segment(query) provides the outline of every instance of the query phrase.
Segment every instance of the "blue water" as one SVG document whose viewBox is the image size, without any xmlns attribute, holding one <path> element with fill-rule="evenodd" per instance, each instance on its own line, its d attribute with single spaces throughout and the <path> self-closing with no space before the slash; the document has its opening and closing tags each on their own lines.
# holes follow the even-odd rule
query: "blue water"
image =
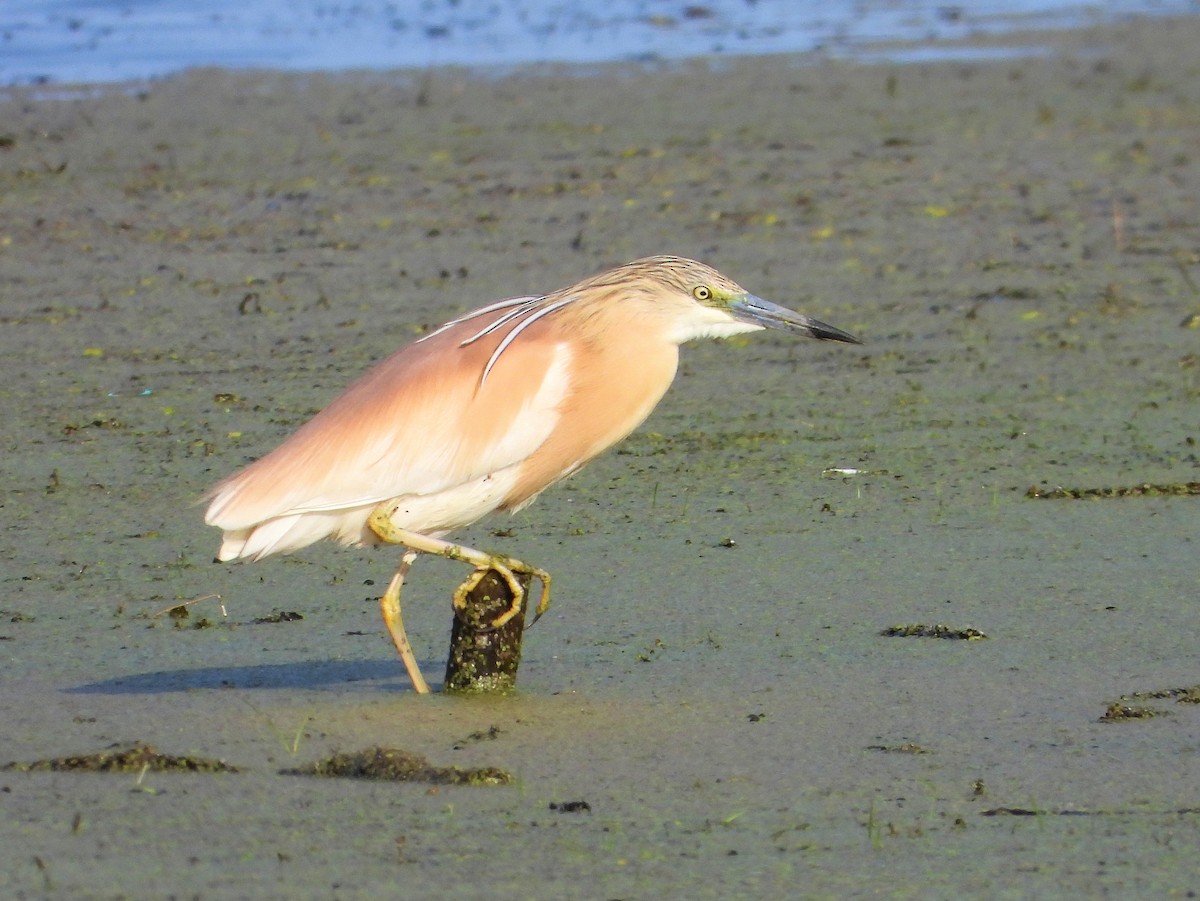
<svg viewBox="0 0 1200 901">
<path fill-rule="evenodd" d="M 254 67 L 299 70 L 422 68 L 435 65 L 502 66 L 532 62 L 638 62 L 696 57 L 818 50 L 841 56 L 861 55 L 875 42 L 896 40 L 923 43 L 1010 32 L 1023 28 L 1069 28 L 1135 16 L 1200 13 L 1200 0 L 1117 0 L 1089 4 L 1051 0 L 605 0 L 335 0 L 0 0 L 0 85 L 122 81 L 166 75 L 191 66 Z"/>
</svg>

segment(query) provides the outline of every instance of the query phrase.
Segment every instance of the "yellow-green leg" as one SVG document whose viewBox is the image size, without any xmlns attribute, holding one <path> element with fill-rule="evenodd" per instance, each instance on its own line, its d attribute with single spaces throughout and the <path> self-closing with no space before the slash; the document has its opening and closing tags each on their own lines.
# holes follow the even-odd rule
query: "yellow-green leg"
<svg viewBox="0 0 1200 901">
<path fill-rule="evenodd" d="M 416 693 L 427 694 L 431 692 L 421 672 L 402 622 L 399 599 L 404 579 L 418 554 L 417 550 L 409 550 L 402 557 L 401 562 L 380 600 L 380 606 L 385 625 L 404 664 Z"/>
</svg>

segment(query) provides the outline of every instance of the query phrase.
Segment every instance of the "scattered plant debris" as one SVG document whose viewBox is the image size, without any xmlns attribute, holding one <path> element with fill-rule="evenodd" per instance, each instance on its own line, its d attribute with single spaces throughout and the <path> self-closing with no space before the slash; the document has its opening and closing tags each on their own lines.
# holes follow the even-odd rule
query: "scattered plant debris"
<svg viewBox="0 0 1200 901">
<path fill-rule="evenodd" d="M 887 637 L 921 637 L 971 641 L 987 639 L 986 634 L 977 629 L 971 628 L 955 629 L 942 624 L 936 624 L 931 626 L 923 624 L 913 624 L 909 625 L 897 625 L 882 630 L 880 634 Z"/>
<path fill-rule="evenodd" d="M 1027 489 L 1025 496 L 1029 498 L 1060 499 L 1111 498 L 1149 496 L 1173 496 L 1200 495 L 1200 481 L 1160 484 L 1142 483 L 1135 486 L 1074 489 L 1068 489 L 1060 487 L 1050 488 L 1040 488 L 1033 486 Z"/>
<path fill-rule="evenodd" d="M 1101 718 L 1101 721 L 1109 722 L 1133 719 L 1144 719 L 1168 715 L 1167 711 L 1159 711 L 1147 706 L 1124 705 L 1119 700 L 1109 704 Z"/>
<path fill-rule="evenodd" d="M 1171 715 L 1171 711 L 1133 702 L 1160 701 L 1173 701 L 1177 704 L 1187 704 L 1200 705 L 1200 685 L 1188 687 L 1173 688 L 1132 692 L 1109 703 L 1100 719 L 1103 723 L 1136 719 L 1147 719 Z"/>
<path fill-rule="evenodd" d="M 284 611 L 276 610 L 267 616 L 255 618 L 253 624 L 270 624 L 299 621 L 304 619 L 303 615 L 298 612 L 292 611 Z"/>
<path fill-rule="evenodd" d="M 137 743 L 124 748 L 114 745 L 110 749 L 90 754 L 34 761 L 29 763 L 11 762 L 0 768 L 4 770 L 25 772 L 38 771 L 65 771 L 139 774 L 147 771 L 156 772 L 238 772 L 237 768 L 222 761 L 204 758 L 163 754 L 152 746 Z"/>
<path fill-rule="evenodd" d="M 1176 688 L 1134 692 L 1121 698 L 1124 700 L 1168 700 L 1173 699 L 1176 703 L 1193 704 L 1200 704 L 1200 685 L 1183 688 Z"/>
<path fill-rule="evenodd" d="M 576 801 L 558 802 L 551 802 L 548 806 L 550 810 L 565 813 L 574 813 L 591 812 L 592 808 L 586 800 L 574 800 Z"/>
<path fill-rule="evenodd" d="M 454 743 L 451 747 L 455 750 L 460 750 L 468 745 L 485 741 L 491 741 L 495 740 L 502 734 L 502 730 L 498 726 L 492 725 L 487 730 L 483 730 L 472 732 L 464 738 Z"/>
<path fill-rule="evenodd" d="M 510 773 L 491 767 L 472 769 L 432 766 L 423 756 L 400 749 L 373 747 L 361 751 L 338 753 L 300 768 L 280 770 L 282 775 L 299 775 L 326 778 L 349 778 L 404 782 L 418 782 L 439 785 L 494 785 L 509 784 L 514 780 Z"/>
<path fill-rule="evenodd" d="M 889 753 L 926 754 L 931 753 L 929 750 L 915 743 L 908 742 L 896 745 L 869 745 L 864 750 Z"/>
</svg>

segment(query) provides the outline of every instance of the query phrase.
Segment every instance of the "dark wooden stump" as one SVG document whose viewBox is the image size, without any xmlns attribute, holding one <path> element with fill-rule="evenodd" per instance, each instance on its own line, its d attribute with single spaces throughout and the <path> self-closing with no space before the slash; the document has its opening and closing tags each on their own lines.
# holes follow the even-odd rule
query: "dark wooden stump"
<svg viewBox="0 0 1200 901">
<path fill-rule="evenodd" d="M 493 630 L 490 624 L 511 607 L 513 598 L 507 582 L 496 571 L 489 571 L 469 595 L 465 610 L 456 611 L 452 627 L 451 643 L 443 689 L 447 693 L 503 693 L 515 690 L 519 665 L 530 581 L 530 577 L 518 575 L 518 579 L 526 591 L 526 602 L 521 611 L 502 627 Z"/>
</svg>

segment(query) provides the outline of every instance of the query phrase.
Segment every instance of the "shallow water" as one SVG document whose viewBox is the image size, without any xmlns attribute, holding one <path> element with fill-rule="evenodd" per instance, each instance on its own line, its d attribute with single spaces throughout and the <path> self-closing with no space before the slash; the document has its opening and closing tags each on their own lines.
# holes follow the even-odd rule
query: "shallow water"
<svg viewBox="0 0 1200 901">
<path fill-rule="evenodd" d="M 1174 15 L 1197 11 L 1196 0 L 1124 0 L 1091 4 L 1058 0 L 978 0 L 903 2 L 892 0 L 791 0 L 715 0 L 699 3 L 617 0 L 600 5 L 578 1 L 525 0 L 521 3 L 379 2 L 345 4 L 270 0 L 203 0 L 126 0 L 117 4 L 90 0 L 7 0 L 0 8 L 0 84 L 101 82 L 144 79 L 198 66 L 308 70 L 423 68 L 442 65 L 509 66 L 534 62 L 630 62 L 821 50 L 829 55 L 916 60 L 938 54 L 960 58 L 1028 52 L 1019 42 L 992 48 L 933 49 L 930 44 L 1031 29 L 1072 28 L 1142 15 Z"/>
</svg>

